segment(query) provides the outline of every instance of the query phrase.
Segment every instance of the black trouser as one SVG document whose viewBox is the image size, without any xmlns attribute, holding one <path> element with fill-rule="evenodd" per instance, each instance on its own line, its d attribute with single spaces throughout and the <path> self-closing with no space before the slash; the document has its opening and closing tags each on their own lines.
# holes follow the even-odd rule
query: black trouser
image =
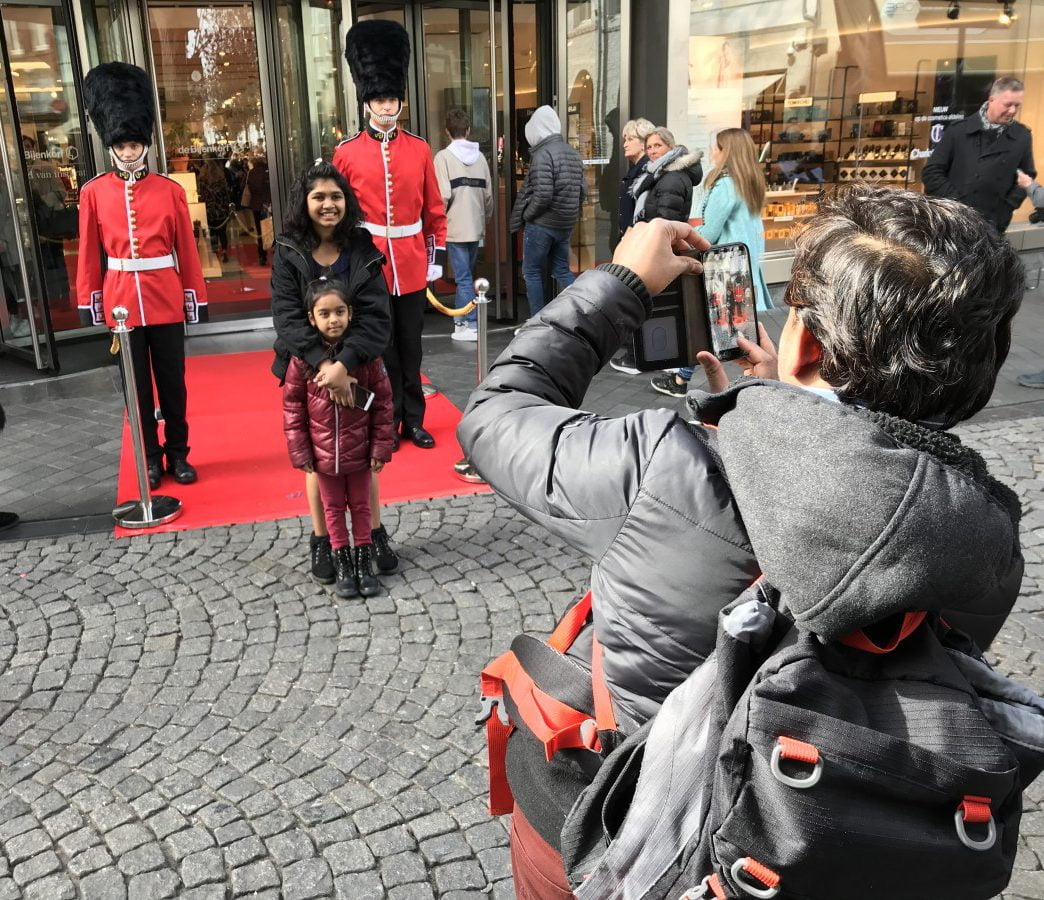
<svg viewBox="0 0 1044 900">
<path fill-rule="evenodd" d="M 422 336 L 426 297 L 426 289 L 414 292 L 390 297 L 391 325 L 391 341 L 385 353 L 384 359 L 393 391 L 395 423 L 397 428 L 401 424 L 408 428 L 423 426 L 425 403 L 420 374 L 422 358 Z"/>
<path fill-rule="evenodd" d="M 160 464 L 165 450 L 168 462 L 176 458 L 186 458 L 189 451 L 186 406 L 184 327 L 182 323 L 134 327 L 130 335 L 131 349 L 147 462 Z M 154 380 L 164 423 L 165 444 L 161 448 L 158 438 L 158 425 L 154 413 L 153 384 Z"/>
<path fill-rule="evenodd" d="M 256 237 L 259 263 L 264 264 L 267 256 L 263 242 L 262 229 L 261 224 L 266 216 L 262 214 L 262 210 L 253 208 L 252 212 L 257 238 Z"/>
</svg>

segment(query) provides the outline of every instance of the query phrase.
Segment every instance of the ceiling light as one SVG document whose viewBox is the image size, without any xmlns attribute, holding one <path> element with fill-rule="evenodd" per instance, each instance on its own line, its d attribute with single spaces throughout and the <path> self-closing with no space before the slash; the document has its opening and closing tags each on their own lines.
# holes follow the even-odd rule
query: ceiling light
<svg viewBox="0 0 1044 900">
<path fill-rule="evenodd" d="M 959 3 L 954 0 L 949 5 L 947 9 L 946 15 L 948 19 L 955 20 L 959 18 L 960 12 L 960 8 Z"/>
</svg>

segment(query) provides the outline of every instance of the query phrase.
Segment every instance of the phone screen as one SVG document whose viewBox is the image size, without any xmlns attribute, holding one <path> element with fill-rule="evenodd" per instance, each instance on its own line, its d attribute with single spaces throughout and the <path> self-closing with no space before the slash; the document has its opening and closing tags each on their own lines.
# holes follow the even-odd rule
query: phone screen
<svg viewBox="0 0 1044 900">
<path fill-rule="evenodd" d="M 737 342 L 740 335 L 757 344 L 756 298 L 748 248 L 743 244 L 736 243 L 714 247 L 703 254 L 704 282 L 706 292 L 710 339 L 712 352 L 720 359 L 729 360 L 744 355 Z"/>
<path fill-rule="evenodd" d="M 373 393 L 363 388 L 356 382 L 352 387 L 355 408 L 364 411 L 368 411 L 372 404 L 374 397 Z"/>
</svg>

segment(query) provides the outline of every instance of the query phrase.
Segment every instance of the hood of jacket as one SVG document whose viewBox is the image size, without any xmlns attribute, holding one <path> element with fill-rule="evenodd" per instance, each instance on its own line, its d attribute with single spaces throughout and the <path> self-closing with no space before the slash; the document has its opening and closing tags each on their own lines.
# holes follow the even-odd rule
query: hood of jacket
<svg viewBox="0 0 1044 900">
<path fill-rule="evenodd" d="M 455 139 L 449 144 L 448 148 L 457 158 L 463 165 L 468 166 L 474 165 L 481 156 L 480 145 L 476 142 L 471 141 L 464 139 Z"/>
<path fill-rule="evenodd" d="M 777 588 L 800 625 L 830 640 L 905 610 L 956 611 L 974 618 L 1006 614 L 1017 594 L 1023 567 L 1018 531 L 1019 503 L 1013 492 L 988 475 L 984 461 L 953 436 L 883 414 L 864 411 L 793 386 L 751 380 L 719 395 L 690 394 L 689 404 L 703 422 L 718 423 L 718 449 L 751 544 L 765 577 Z"/>
<path fill-rule="evenodd" d="M 537 108 L 525 126 L 524 130 L 527 141 L 531 148 L 545 139 L 556 134 L 561 135 L 562 130 L 561 123 L 557 114 L 551 106 L 544 105 Z"/>
<path fill-rule="evenodd" d="M 690 152 L 685 147 L 681 146 L 675 149 L 681 149 L 680 155 L 668 163 L 665 168 L 664 171 L 678 172 L 687 171 L 691 174 L 697 165 L 701 163 L 703 152 L 698 150 Z"/>
</svg>

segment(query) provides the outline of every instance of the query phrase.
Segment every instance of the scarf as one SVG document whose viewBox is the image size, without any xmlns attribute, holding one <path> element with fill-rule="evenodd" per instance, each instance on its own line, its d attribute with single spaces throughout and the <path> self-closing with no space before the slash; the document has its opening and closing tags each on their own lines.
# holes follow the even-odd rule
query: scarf
<svg viewBox="0 0 1044 900">
<path fill-rule="evenodd" d="M 987 112 L 988 103 L 983 103 L 979 110 L 979 115 L 984 129 L 989 132 L 996 132 L 995 136 L 999 136 L 1004 133 L 1009 123 L 993 123 L 988 119 Z"/>
<path fill-rule="evenodd" d="M 642 221 L 649 190 L 662 175 L 662 171 L 672 162 L 688 152 L 684 146 L 678 145 L 656 161 L 649 161 L 646 166 L 645 176 L 635 180 L 628 191 L 636 201 L 633 222 Z"/>
</svg>

